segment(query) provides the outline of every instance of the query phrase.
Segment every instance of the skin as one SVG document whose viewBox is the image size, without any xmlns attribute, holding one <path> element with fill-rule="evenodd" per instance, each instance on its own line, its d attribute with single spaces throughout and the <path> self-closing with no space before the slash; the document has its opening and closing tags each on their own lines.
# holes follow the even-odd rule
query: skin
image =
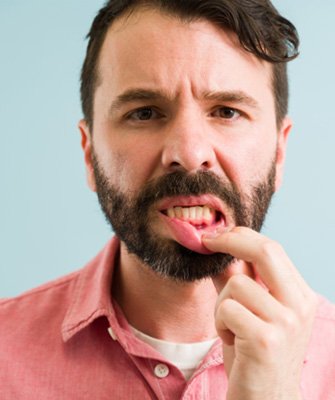
<svg viewBox="0 0 335 400">
<path fill-rule="evenodd" d="M 250 193 L 252 185 L 264 179 L 274 158 L 276 163 L 276 189 L 280 186 L 283 170 L 287 139 L 291 126 L 290 120 L 286 117 L 279 128 L 276 124 L 275 109 L 271 83 L 271 66 L 243 50 L 233 35 L 223 31 L 205 21 L 185 23 L 156 11 L 141 10 L 126 18 L 118 19 L 110 29 L 104 43 L 99 61 L 100 83 L 96 90 L 94 102 L 94 127 L 91 133 L 84 119 L 79 123 L 89 186 L 92 190 L 96 190 L 92 164 L 92 149 L 93 145 L 101 166 L 111 182 L 124 192 L 133 195 L 149 180 L 178 169 L 183 169 L 191 173 L 201 169 L 210 169 L 223 180 L 230 180 L 246 194 Z M 229 383 L 227 399 L 241 400 L 268 399 L 299 399 L 299 379 L 305 350 L 311 329 L 316 303 L 314 296 L 279 245 L 246 228 L 234 228 L 229 232 L 203 239 L 204 246 L 215 252 L 228 252 L 240 260 L 231 266 L 225 276 L 194 283 L 176 283 L 157 276 L 137 258 L 129 253 L 122 242 L 113 293 L 130 324 L 153 337 L 176 342 L 194 342 L 220 336 L 222 340 Z M 159 90 L 161 97 L 120 102 L 120 96 L 131 89 Z M 152 209 L 149 216 L 151 226 L 157 235 L 169 238 L 170 232 L 157 216 L 158 210 Z M 150 106 L 154 110 L 149 120 L 139 120 L 138 108 Z M 256 275 L 262 280 L 263 286 L 255 282 Z M 206 98 L 204 94 L 209 92 L 217 95 Z"/>
<path fill-rule="evenodd" d="M 262 286 L 246 275 L 234 272 L 232 268 L 230 277 L 218 277 L 214 282 L 219 293 L 215 314 L 217 330 L 224 343 L 223 348 L 226 369 L 229 379 L 227 399 L 301 399 L 299 384 L 306 349 L 310 336 L 317 303 L 315 295 L 303 279 L 279 244 L 247 228 L 237 227 L 227 233 L 203 239 L 205 245 L 213 251 L 225 251 L 244 261 L 240 261 L 256 272 L 262 282 Z"/>
</svg>

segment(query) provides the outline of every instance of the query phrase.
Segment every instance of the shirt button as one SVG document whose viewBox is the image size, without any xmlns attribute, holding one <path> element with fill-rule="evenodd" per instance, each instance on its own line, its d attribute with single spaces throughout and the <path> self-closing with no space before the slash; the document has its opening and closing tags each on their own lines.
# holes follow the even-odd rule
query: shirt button
<svg viewBox="0 0 335 400">
<path fill-rule="evenodd" d="M 169 373 L 169 369 L 167 365 L 163 364 L 157 364 L 154 370 L 154 372 L 155 376 L 159 378 L 163 378 L 167 377 Z"/>
</svg>

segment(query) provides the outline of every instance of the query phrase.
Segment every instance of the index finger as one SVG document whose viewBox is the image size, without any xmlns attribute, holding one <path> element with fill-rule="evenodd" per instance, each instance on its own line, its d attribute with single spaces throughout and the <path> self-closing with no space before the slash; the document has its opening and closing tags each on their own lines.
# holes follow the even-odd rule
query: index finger
<svg viewBox="0 0 335 400">
<path fill-rule="evenodd" d="M 258 274 L 273 296 L 282 303 L 290 305 L 301 301 L 301 296 L 298 294 L 309 289 L 281 246 L 276 242 L 248 228 L 242 227 L 237 227 L 230 231 L 218 235 L 217 237 L 203 236 L 203 243 L 210 251 L 227 253 L 237 258 L 251 263 Z"/>
</svg>

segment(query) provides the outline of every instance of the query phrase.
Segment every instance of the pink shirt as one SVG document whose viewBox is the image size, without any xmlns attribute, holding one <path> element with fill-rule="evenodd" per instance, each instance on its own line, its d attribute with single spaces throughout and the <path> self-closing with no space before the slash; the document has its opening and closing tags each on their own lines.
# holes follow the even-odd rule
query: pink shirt
<svg viewBox="0 0 335 400">
<path fill-rule="evenodd" d="M 114 259 L 119 247 L 118 240 L 112 239 L 100 254 L 79 271 L 30 291 L 16 298 L 1 300 L 0 308 L 0 400 L 59 400 L 162 399 L 166 400 L 187 399 L 225 400 L 227 383 L 219 340 L 215 343 L 190 380 L 186 382 L 180 371 L 152 348 L 135 337 L 121 311 L 110 296 Z M 335 307 L 320 297 L 320 304 L 310 345 L 306 356 L 301 385 L 305 400 L 335 400 Z"/>
</svg>

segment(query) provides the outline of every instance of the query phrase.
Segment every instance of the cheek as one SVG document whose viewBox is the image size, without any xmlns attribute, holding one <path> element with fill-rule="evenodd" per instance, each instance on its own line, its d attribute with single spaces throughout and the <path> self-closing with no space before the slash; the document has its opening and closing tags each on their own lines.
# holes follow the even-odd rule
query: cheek
<svg viewBox="0 0 335 400">
<path fill-rule="evenodd" d="M 143 151 L 135 146 L 128 146 L 124 151 L 121 149 L 109 153 L 106 162 L 104 163 L 106 171 L 112 182 L 114 184 L 123 192 L 136 192 L 141 189 L 146 182 L 150 179 L 153 169 L 152 157 L 150 153 L 151 152 Z"/>
<path fill-rule="evenodd" d="M 258 183 L 266 177 L 276 154 L 276 137 L 274 133 L 272 136 L 261 135 L 259 136 L 254 135 L 250 138 L 245 138 L 241 140 L 236 140 L 219 149 L 217 155 L 219 161 L 227 177 L 236 184 L 238 188 L 242 189 L 246 186 L 252 185 Z"/>
</svg>

